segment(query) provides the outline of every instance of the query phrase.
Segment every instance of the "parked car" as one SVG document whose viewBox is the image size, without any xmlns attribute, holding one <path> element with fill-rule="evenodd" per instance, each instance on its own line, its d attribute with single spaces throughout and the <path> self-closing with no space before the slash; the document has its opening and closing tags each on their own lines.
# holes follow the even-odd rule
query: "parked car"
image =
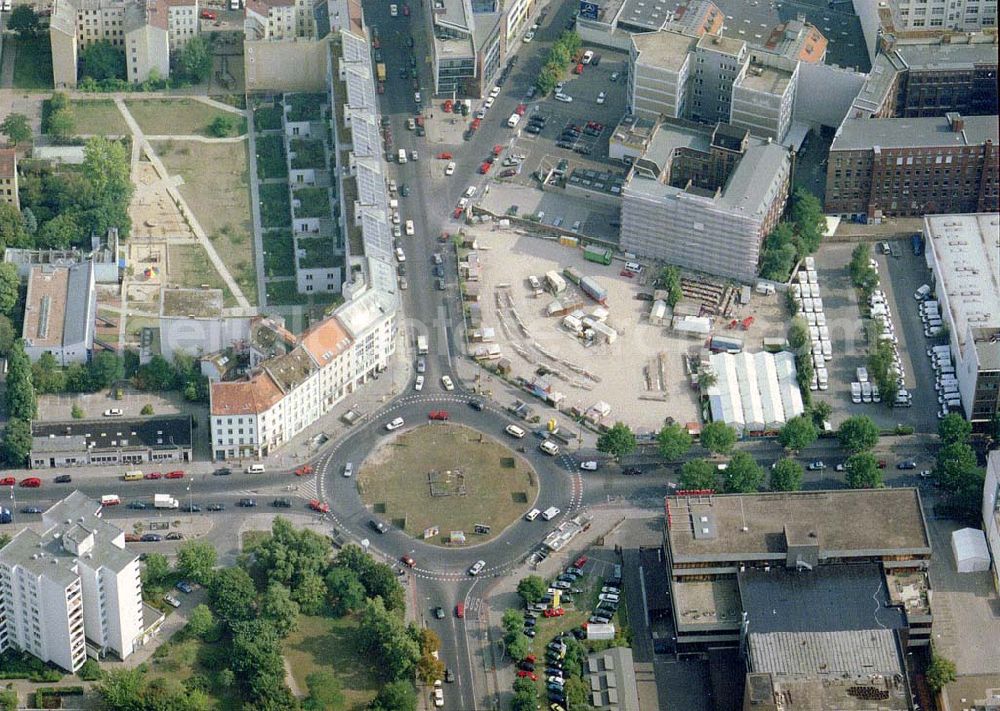
<svg viewBox="0 0 1000 711">
<path fill-rule="evenodd" d="M 310 500 L 308 505 L 311 510 L 322 513 L 328 513 L 330 510 L 329 504 L 325 502 L 315 499 Z"/>
<path fill-rule="evenodd" d="M 179 600 L 175 597 L 171 595 L 167 594 L 163 598 L 165 602 L 174 608 L 178 608 L 181 604 Z"/>
<path fill-rule="evenodd" d="M 388 525 L 383 522 L 373 519 L 369 520 L 369 525 L 372 529 L 381 534 L 385 534 L 389 529 Z"/>
<path fill-rule="evenodd" d="M 165 476 L 166 479 L 180 479 L 185 477 L 185 472 L 178 470 L 168 472 Z"/>
<path fill-rule="evenodd" d="M 5 486 L 14 486 L 17 482 L 16 477 L 8 476 L 0 479 L 0 485 Z"/>
<path fill-rule="evenodd" d="M 247 508 L 252 507 L 256 507 L 257 505 L 256 499 L 247 497 L 248 498 L 241 498 L 238 502 L 238 506 Z"/>
<path fill-rule="evenodd" d="M 67 474 L 63 474 L 65 475 L 60 475 L 54 478 L 54 483 L 71 483 L 72 479 L 71 475 Z"/>
<path fill-rule="evenodd" d="M 189 594 L 193 592 L 195 588 L 191 583 L 181 580 L 183 581 L 179 581 L 174 585 L 177 589 L 186 594 Z"/>
<path fill-rule="evenodd" d="M 163 540 L 163 537 L 159 534 L 148 533 L 141 536 L 141 542 L 159 542 Z"/>
<path fill-rule="evenodd" d="M 165 540 L 183 540 L 183 534 L 179 532 L 171 532 L 166 535 Z"/>
<path fill-rule="evenodd" d="M 225 505 L 221 503 L 214 503 L 207 506 L 207 510 L 211 512 L 217 512 L 225 510 Z"/>
</svg>

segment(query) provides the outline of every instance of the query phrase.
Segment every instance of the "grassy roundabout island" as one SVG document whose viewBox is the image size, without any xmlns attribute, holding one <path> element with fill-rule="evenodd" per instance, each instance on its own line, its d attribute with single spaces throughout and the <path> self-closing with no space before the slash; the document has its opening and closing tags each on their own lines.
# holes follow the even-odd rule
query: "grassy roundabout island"
<svg viewBox="0 0 1000 711">
<path fill-rule="evenodd" d="M 449 544 L 451 531 L 464 531 L 467 545 L 488 541 L 529 509 L 538 492 L 537 476 L 524 459 L 499 442 L 470 428 L 449 424 L 428 424 L 407 432 L 385 443 L 366 460 L 361 468 L 358 483 L 363 500 L 379 517 L 416 538 L 423 538 L 425 530 L 436 527 L 439 532 L 425 541 L 441 545 Z M 475 534 L 475 525 L 486 525 L 491 529 L 489 534 Z"/>
</svg>

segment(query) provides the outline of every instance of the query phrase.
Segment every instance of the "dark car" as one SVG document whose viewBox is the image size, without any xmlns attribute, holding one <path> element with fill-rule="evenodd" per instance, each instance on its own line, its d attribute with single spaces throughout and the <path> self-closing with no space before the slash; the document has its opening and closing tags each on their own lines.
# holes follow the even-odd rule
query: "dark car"
<svg viewBox="0 0 1000 711">
<path fill-rule="evenodd" d="M 445 683 L 453 683 L 455 678 L 454 674 L 450 668 L 446 668 L 444 678 Z"/>
<path fill-rule="evenodd" d="M 534 628 L 527 627 L 525 628 L 524 628 L 523 632 L 526 636 L 530 638 L 534 638 L 536 636 L 536 632 Z"/>
<path fill-rule="evenodd" d="M 569 142 L 563 141 L 557 141 L 556 146 L 560 148 L 572 150 L 574 144 Z"/>
<path fill-rule="evenodd" d="M 279 498 L 272 501 L 272 506 L 276 508 L 291 508 L 291 504 L 290 500 L 283 498 Z"/>
<path fill-rule="evenodd" d="M 213 471 L 213 475 L 218 476 L 227 476 L 232 474 L 232 470 L 227 467 L 222 467 L 224 468 L 219 468 Z"/>
<path fill-rule="evenodd" d="M 536 124 L 529 124 L 525 129 L 526 132 L 532 134 L 539 134 L 542 130 L 543 126 Z"/>
<path fill-rule="evenodd" d="M 257 503 L 255 499 L 251 498 L 243 498 L 239 500 L 237 505 L 241 507 L 256 507 Z"/>
<path fill-rule="evenodd" d="M 442 606 L 438 606 L 434 608 L 433 612 L 436 619 L 445 619 L 445 612 Z"/>
<path fill-rule="evenodd" d="M 159 542 L 163 540 L 163 537 L 159 534 L 146 533 L 141 536 L 141 542 Z"/>
<path fill-rule="evenodd" d="M 518 668 L 525 671 L 534 672 L 535 670 L 535 664 L 527 661 L 522 661 L 518 664 Z"/>
<path fill-rule="evenodd" d="M 628 476 L 632 476 L 641 475 L 642 473 L 641 469 L 634 467 L 627 467 L 622 470 L 623 475 Z"/>
<path fill-rule="evenodd" d="M 485 406 L 482 400 L 471 400 L 469 403 L 470 407 L 478 411 L 484 411 Z"/>
<path fill-rule="evenodd" d="M 438 278 L 435 283 L 437 290 L 441 291 L 445 290 L 445 283 L 443 278 Z"/>
<path fill-rule="evenodd" d="M 524 622 L 524 627 L 534 627 L 537 623 L 537 619 L 529 617 L 525 617 Z"/>
<path fill-rule="evenodd" d="M 25 514 L 39 514 L 43 513 L 43 509 L 39 507 L 35 506 L 27 506 L 23 508 L 22 507 L 21 512 Z"/>
<path fill-rule="evenodd" d="M 166 535 L 166 540 L 183 540 L 183 534 L 179 532 L 171 532 Z"/>
<path fill-rule="evenodd" d="M 147 509 L 148 505 L 144 502 L 140 501 L 133 501 L 128 504 L 128 508 L 132 509 L 143 510 Z"/>
<path fill-rule="evenodd" d="M 177 589 L 186 594 L 191 594 L 194 590 L 194 586 L 188 582 L 184 581 L 179 581 L 174 585 Z"/>
<path fill-rule="evenodd" d="M 579 145 L 574 148 L 574 151 L 581 155 L 589 155 L 592 153 L 592 149 L 586 145 Z"/>
<path fill-rule="evenodd" d="M 225 510 L 225 505 L 221 503 L 208 504 L 207 509 L 209 511 L 216 512 Z"/>
<path fill-rule="evenodd" d="M 372 519 L 368 523 L 369 526 L 378 533 L 383 534 L 388 531 L 388 526 L 383 522 Z"/>
<path fill-rule="evenodd" d="M 916 469 L 916 463 L 911 460 L 908 460 L 897 463 L 897 469 L 902 470 L 911 470 Z"/>
<path fill-rule="evenodd" d="M 71 475 L 67 474 L 63 474 L 65 475 L 60 475 L 54 478 L 54 483 L 71 483 L 72 479 Z"/>
<path fill-rule="evenodd" d="M 191 513 L 198 512 L 202 510 L 200 505 L 196 503 L 186 504 L 182 509 L 183 511 Z"/>
<path fill-rule="evenodd" d="M 435 276 L 440 278 L 444 276 L 444 269 L 443 265 L 435 265 L 433 271 Z"/>
</svg>

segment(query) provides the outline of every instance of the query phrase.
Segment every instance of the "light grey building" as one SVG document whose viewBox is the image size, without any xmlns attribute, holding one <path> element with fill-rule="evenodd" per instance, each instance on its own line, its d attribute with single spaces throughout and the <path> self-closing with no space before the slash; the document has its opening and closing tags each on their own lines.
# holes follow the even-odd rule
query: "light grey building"
<svg viewBox="0 0 1000 711">
<path fill-rule="evenodd" d="M 698 41 L 696 37 L 674 32 L 653 32 L 633 35 L 630 54 L 630 70 L 628 74 L 628 112 L 639 117 L 654 120 L 661 118 L 683 118 L 686 113 L 687 88 L 692 62 L 691 52 Z"/>
<path fill-rule="evenodd" d="M 756 135 L 781 141 L 786 137 L 792 125 L 793 111 L 801 63 L 783 57 L 762 52 L 752 52 L 746 69 L 732 88 L 731 105 L 729 123 L 735 126 L 744 127 Z"/>
<path fill-rule="evenodd" d="M 191 461 L 193 441 L 191 416 L 186 415 L 168 415 L 151 418 L 127 419 L 76 420 L 59 422 L 32 422 L 32 447 L 29 457 L 30 466 L 35 469 L 93 465 L 98 466 L 175 462 L 179 463 Z"/>
<path fill-rule="evenodd" d="M 597 709 L 612 711 L 640 711 L 632 649 L 623 647 L 614 647 L 601 652 L 595 652 L 588 655 L 587 674 L 590 687 L 590 704 Z"/>
<path fill-rule="evenodd" d="M 750 282 L 756 276 L 762 240 L 777 223 L 787 201 L 792 163 L 788 150 L 778 144 L 749 137 L 746 131 L 722 124 L 710 132 L 665 124 L 659 127 L 642 158 L 636 160 L 624 186 L 621 219 L 621 249 L 692 270 Z"/>
<path fill-rule="evenodd" d="M 902 30 L 949 29 L 947 30 L 973 31 L 988 27 L 995 27 L 997 23 L 997 0 L 889 0 L 879 6 L 889 5 L 894 26 Z"/>
<path fill-rule="evenodd" d="M 477 76 L 476 48 L 474 39 L 475 23 L 470 0 L 433 0 L 433 12 L 429 13 L 432 24 L 434 63 L 433 61 L 434 93 L 440 95 L 467 93 L 467 86 L 473 85 Z"/>
<path fill-rule="evenodd" d="M 90 260 L 66 267 L 47 265 L 33 266 L 29 272 L 22 331 L 26 354 L 34 362 L 44 353 L 51 353 L 61 366 L 89 362 L 93 350 L 97 315 L 94 265 Z"/>
</svg>

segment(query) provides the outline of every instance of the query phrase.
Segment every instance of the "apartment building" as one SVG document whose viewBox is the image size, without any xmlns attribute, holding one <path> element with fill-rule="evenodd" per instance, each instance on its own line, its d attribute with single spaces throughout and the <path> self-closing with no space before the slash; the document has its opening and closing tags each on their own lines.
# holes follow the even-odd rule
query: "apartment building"
<svg viewBox="0 0 1000 711">
<path fill-rule="evenodd" d="M 990 433 L 1000 412 L 1000 311 L 997 307 L 1000 303 L 1000 215 L 993 213 L 929 215 L 924 217 L 925 254 L 927 263 L 933 274 L 934 291 L 947 327 L 964 414 L 977 432 Z"/>
<path fill-rule="evenodd" d="M 830 149 L 826 185 L 826 211 L 833 213 L 878 219 L 884 216 L 922 216 L 928 214 L 989 212 L 998 210 L 998 163 L 997 158 L 998 124 L 996 116 L 964 116 L 950 113 L 941 117 L 882 119 L 846 119 L 838 130 Z"/>
<path fill-rule="evenodd" d="M 142 82 L 152 75 L 169 76 L 171 52 L 177 50 L 198 33 L 199 0 L 54 0 L 50 20 L 50 35 L 54 84 L 56 88 L 76 88 L 79 51 L 96 42 L 106 41 L 125 50 L 127 81 Z"/>
<path fill-rule="evenodd" d="M 18 186 L 17 159 L 16 150 L 11 148 L 0 149 L 0 202 L 12 205 L 15 209 L 20 210 Z"/>
<path fill-rule="evenodd" d="M 720 123 L 712 130 L 666 123 L 656 128 L 642 157 L 636 159 L 624 187 L 621 216 L 621 249 L 696 271 L 746 281 L 755 279 L 762 240 L 778 222 L 788 198 L 792 163 L 788 150 L 779 144 L 750 137 L 748 130 Z"/>
<path fill-rule="evenodd" d="M 982 506 L 983 529 L 986 534 L 987 543 L 993 559 L 992 574 L 995 590 L 1000 594 L 1000 450 L 993 450 L 988 456 Z"/>
<path fill-rule="evenodd" d="M 96 286 L 93 262 L 87 261 L 66 267 L 43 265 L 32 267 L 28 277 L 22 332 L 26 354 L 34 362 L 44 353 L 51 353 L 60 366 L 89 362 L 94 345 L 96 310 Z"/>
<path fill-rule="evenodd" d="M 22 529 L 0 552 L 0 651 L 12 649 L 26 652 L 71 672 L 77 671 L 89 656 L 100 657 L 110 653 L 124 660 L 144 642 L 148 632 L 163 616 L 143 604 L 138 554 L 125 548 L 123 530 L 101 518 L 101 504 L 76 491 L 43 512 L 42 526 Z"/>
<path fill-rule="evenodd" d="M 997 23 L 997 0 L 888 0 L 882 4 L 887 4 L 895 27 L 905 31 L 913 30 L 936 29 L 967 31 L 974 31 L 987 27 L 995 27 Z"/>
<path fill-rule="evenodd" d="M 718 35 L 703 34 L 699 37 L 672 31 L 632 35 L 628 92 L 628 110 L 640 117 L 655 120 L 662 116 L 669 119 L 682 118 L 711 125 L 721 122 L 748 129 L 755 135 L 782 141 L 790 129 L 799 73 L 799 60 L 749 47 L 746 42 Z"/>
</svg>

